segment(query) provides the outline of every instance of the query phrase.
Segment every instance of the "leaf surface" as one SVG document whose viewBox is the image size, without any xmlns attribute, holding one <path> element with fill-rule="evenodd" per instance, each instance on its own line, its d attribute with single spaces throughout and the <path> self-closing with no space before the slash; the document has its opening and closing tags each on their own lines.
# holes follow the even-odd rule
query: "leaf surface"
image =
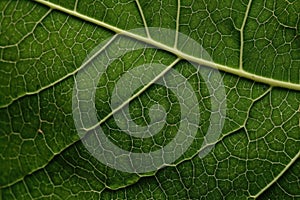
<svg viewBox="0 0 300 200">
<path fill-rule="evenodd" d="M 37 199 L 42 198 L 65 199 L 146 199 L 150 198 L 159 199 L 252 199 L 299 199 L 300 113 L 300 28 L 299 1 L 270 0 L 180 1 L 113 1 L 109 0 L 63 1 L 58 0 L 14 1 L 2 0 L 0 4 L 0 115 L 0 188 L 3 199 Z M 147 152 L 159 149 L 172 141 L 180 127 L 180 101 L 172 91 L 156 84 L 150 84 L 146 89 L 138 88 L 136 97 L 129 102 L 130 116 L 137 125 L 146 126 L 150 123 L 151 106 L 161 104 L 167 112 L 166 124 L 160 132 L 152 138 L 140 139 L 126 135 L 111 116 L 114 110 L 110 108 L 111 98 L 116 84 L 122 75 L 145 63 L 157 63 L 171 68 L 183 75 L 196 94 L 200 115 L 197 134 L 188 150 L 171 165 L 150 173 L 129 173 L 116 170 L 105 165 L 92 156 L 82 142 L 74 124 L 72 105 L 73 89 L 77 74 L 87 68 L 83 63 L 93 50 L 102 42 L 119 51 L 130 44 L 155 47 L 135 50 L 127 53 L 112 62 L 97 83 L 95 107 L 103 130 L 110 140 L 121 148 L 135 152 Z M 213 104 L 210 100 L 211 96 L 204 74 L 210 76 L 211 68 L 218 69 L 225 89 L 226 97 L 214 97 L 220 101 L 226 100 L 226 114 L 221 134 L 214 143 L 203 146 L 209 127 Z M 158 27 L 178 31 L 193 39 L 207 51 L 212 61 L 193 53 L 193 48 L 178 48 L 185 42 L 175 34 L 168 38 L 151 31 L 150 27 Z M 141 27 L 143 32 L 131 32 Z"/>
</svg>

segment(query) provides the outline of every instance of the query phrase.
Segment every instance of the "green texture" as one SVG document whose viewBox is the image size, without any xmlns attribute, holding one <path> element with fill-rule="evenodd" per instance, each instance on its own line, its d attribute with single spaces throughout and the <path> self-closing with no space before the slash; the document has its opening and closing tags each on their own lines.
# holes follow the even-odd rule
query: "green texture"
<svg viewBox="0 0 300 200">
<path fill-rule="evenodd" d="M 300 0 L 229 0 L 173 1 L 145 0 L 141 1 L 109 0 L 47 0 L 0 0 L 0 199 L 66 199 L 261 199 L 300 199 L 300 7 Z M 202 59 L 188 50 L 183 53 L 174 48 L 176 35 L 173 43 L 162 44 L 159 49 L 152 48 L 132 51 L 113 61 L 97 84 L 95 105 L 99 121 L 113 112 L 109 106 L 114 87 L 121 75 L 144 63 L 158 63 L 168 66 L 180 58 L 173 68 L 187 79 L 197 96 L 200 111 L 199 128 L 193 143 L 184 154 L 171 165 L 153 172 L 138 174 L 122 172 L 106 166 L 93 157 L 82 143 L 75 127 L 72 112 L 72 94 L 76 75 L 82 68 L 82 64 L 95 47 L 118 33 L 139 44 L 156 45 L 155 41 L 163 41 L 162 35 L 153 35 L 151 39 L 147 38 L 147 27 L 160 27 L 179 31 L 198 42 L 208 53 L 215 64 L 202 66 Z M 150 106 L 161 104 L 167 112 L 166 124 L 157 135 L 142 140 L 125 134 L 118 127 L 113 117 L 109 117 L 101 125 L 104 132 L 112 142 L 121 148 L 135 152 L 149 152 L 159 149 L 169 143 L 176 135 L 180 122 L 180 107 L 176 95 L 160 85 L 153 84 L 129 103 L 130 115 L 135 123 L 145 127 L 150 121 Z M 209 73 L 210 68 L 219 68 L 227 97 L 216 97 L 221 101 L 225 98 L 227 103 L 226 116 L 222 132 L 213 149 L 203 159 L 197 155 L 210 148 L 201 148 L 210 122 L 211 109 L 210 94 L 204 79 L 199 74 L 199 70 Z M 145 34 L 128 34 L 130 29 L 145 28 Z M 196 69 L 189 61 L 202 67 Z"/>
</svg>

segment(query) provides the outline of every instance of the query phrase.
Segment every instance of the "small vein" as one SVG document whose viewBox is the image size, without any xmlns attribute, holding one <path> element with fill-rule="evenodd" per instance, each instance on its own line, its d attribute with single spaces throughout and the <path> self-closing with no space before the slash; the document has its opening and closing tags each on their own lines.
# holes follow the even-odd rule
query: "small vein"
<svg viewBox="0 0 300 200">
<path fill-rule="evenodd" d="M 78 0 L 76 0 L 74 7 L 74 11 L 77 12 L 78 2 Z"/>
<path fill-rule="evenodd" d="M 138 8 L 141 15 L 142 20 L 144 24 L 145 30 L 148 38 L 151 38 L 151 36 L 149 32 L 148 26 L 146 20 L 141 6 L 140 5 L 139 0 L 134 1 L 136 2 Z"/>
<path fill-rule="evenodd" d="M 177 14 L 176 21 L 176 32 L 175 39 L 174 48 L 177 49 L 178 41 L 179 26 L 180 20 L 180 0 L 178 0 Z"/>
<path fill-rule="evenodd" d="M 246 120 L 244 122 L 243 126 L 246 132 L 248 133 L 248 130 L 246 128 L 247 123 L 249 119 L 250 110 L 252 109 L 256 102 L 257 102 L 263 98 L 273 90 L 273 87 L 269 87 L 269 88 L 256 98 L 254 99 L 253 100 L 251 104 L 248 109 L 247 114 Z"/>
<path fill-rule="evenodd" d="M 247 19 L 249 15 L 250 8 L 252 3 L 252 0 L 249 0 L 246 10 L 242 25 L 240 31 L 240 39 L 241 43 L 240 48 L 240 52 L 239 67 L 242 71 L 243 68 L 243 55 L 244 39 L 244 30 L 246 23 Z"/>
</svg>

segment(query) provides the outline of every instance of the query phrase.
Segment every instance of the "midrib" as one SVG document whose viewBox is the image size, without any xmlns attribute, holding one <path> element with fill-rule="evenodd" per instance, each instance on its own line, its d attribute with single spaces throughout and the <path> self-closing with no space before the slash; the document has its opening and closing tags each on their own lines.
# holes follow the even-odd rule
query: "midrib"
<svg viewBox="0 0 300 200">
<path fill-rule="evenodd" d="M 233 68 L 223 65 L 192 56 L 178 50 L 178 49 L 170 47 L 166 45 L 156 41 L 150 38 L 141 36 L 128 31 L 124 30 L 88 16 L 52 3 L 44 0 L 33 0 L 42 4 L 54 9 L 76 17 L 88 22 L 95 24 L 108 29 L 116 33 L 138 40 L 169 52 L 175 55 L 179 58 L 187 60 L 198 64 L 203 65 L 220 70 L 226 72 L 245 78 L 258 82 L 266 84 L 275 87 L 279 87 L 296 90 L 300 91 L 300 84 L 292 83 L 278 80 L 254 74 L 246 71 L 242 69 L 237 69 Z"/>
<path fill-rule="evenodd" d="M 240 52 L 239 69 L 232 68 L 224 65 L 219 64 L 199 58 L 189 55 L 176 49 L 177 41 L 175 41 L 176 46 L 171 47 L 156 41 L 149 37 L 144 37 L 111 25 L 109 24 L 79 13 L 75 10 L 71 10 L 47 1 L 43 0 L 32 0 L 42 4 L 51 8 L 49 12 L 54 9 L 65 13 L 83 20 L 100 26 L 110 30 L 118 34 L 124 35 L 151 45 L 169 52 L 177 56 L 178 58 L 190 61 L 195 63 L 200 64 L 226 72 L 251 80 L 269 85 L 273 87 L 277 87 L 295 90 L 300 92 L 300 84 L 282 81 L 258 75 L 245 71 L 242 67 L 242 59 L 244 53 Z M 48 85 L 44 86 L 37 90 L 33 91 L 28 91 L 12 99 L 4 104 L 0 105 L 0 108 L 4 108 L 7 107 L 17 100 L 25 96 L 37 94 L 59 83 L 69 77 L 75 75 L 78 71 L 82 69 L 82 65 L 75 70 L 73 72 L 69 73 Z M 177 22 L 176 30 L 178 31 L 179 26 Z M 243 23 L 245 23 L 247 14 L 246 15 Z M 240 50 L 242 50 L 243 40 L 241 46 Z M 243 26 L 240 30 L 242 32 L 243 30 Z M 177 21 L 179 20 L 177 15 Z M 249 9 L 249 7 L 246 8 Z M 243 37 L 240 38 L 243 39 Z"/>
</svg>

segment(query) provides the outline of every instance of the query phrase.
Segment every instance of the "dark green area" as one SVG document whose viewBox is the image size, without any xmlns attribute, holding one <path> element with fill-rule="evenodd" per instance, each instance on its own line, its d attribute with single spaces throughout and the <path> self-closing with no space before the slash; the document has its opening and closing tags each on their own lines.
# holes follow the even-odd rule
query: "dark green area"
<svg viewBox="0 0 300 200">
<path fill-rule="evenodd" d="M 0 5 L 0 186 L 0 198 L 5 199 L 218 199 L 250 199 L 261 193 L 258 199 L 296 199 L 300 197 L 299 188 L 299 163 L 300 135 L 299 118 L 300 92 L 281 88 L 274 88 L 224 72 L 220 72 L 227 97 L 216 97 L 220 101 L 226 101 L 227 108 L 224 126 L 216 144 L 202 146 L 204 138 L 209 128 L 212 103 L 207 83 L 200 73 L 207 74 L 211 72 L 209 66 L 196 66 L 183 59 L 172 68 L 186 78 L 197 96 L 200 113 L 198 132 L 193 142 L 186 152 L 171 166 L 167 166 L 157 171 L 141 174 L 130 174 L 107 167 L 92 156 L 81 142 L 73 121 L 72 98 L 73 88 L 77 72 L 94 48 L 114 35 L 112 31 L 57 10 L 51 10 L 47 7 L 33 1 L 15 1 L 1 0 Z M 242 61 L 243 69 L 254 74 L 282 81 L 300 84 L 300 55 L 299 0 L 253 0 L 250 6 L 248 0 L 204 0 L 202 1 L 180 1 L 179 30 L 202 45 L 216 63 L 238 69 L 240 65 L 240 54 L 242 49 Z M 135 152 L 147 152 L 159 149 L 169 143 L 176 136 L 180 123 L 180 107 L 177 96 L 170 90 L 160 85 L 154 84 L 129 103 L 130 116 L 135 123 L 144 126 L 150 123 L 149 110 L 153 105 L 161 104 L 167 112 L 167 119 L 164 127 L 156 136 L 142 140 L 129 136 L 120 130 L 112 116 L 100 125 L 112 142 L 123 149 Z M 130 52 L 112 62 L 97 84 L 96 101 L 97 116 L 100 121 L 112 112 L 109 105 L 114 87 L 119 78 L 129 70 L 146 63 L 158 63 L 168 66 L 177 58 L 174 54 L 147 46 L 147 48 Z M 121 29 L 129 30 L 144 27 L 142 16 L 135 1 L 107 0 L 103 1 L 93 0 L 84 1 L 78 0 L 76 10 L 80 13 Z M 139 1 L 148 27 L 176 28 L 178 1 Z M 112 50 L 107 55 L 112 56 L 117 53 L 119 44 L 124 49 L 129 42 L 139 45 L 146 45 L 132 39 L 112 45 Z M 68 9 L 74 10 L 76 1 L 51 0 L 51 2 Z M 202 153 L 211 150 L 203 159 L 198 156 L 200 148 Z M 158 34 L 153 39 L 163 41 L 164 37 Z M 243 26 L 246 11 L 249 6 L 249 14 Z M 242 27 L 244 41 L 240 41 Z M 174 46 L 169 41 L 174 41 L 168 38 L 167 45 Z M 276 179 L 270 187 L 265 187 Z"/>
</svg>

